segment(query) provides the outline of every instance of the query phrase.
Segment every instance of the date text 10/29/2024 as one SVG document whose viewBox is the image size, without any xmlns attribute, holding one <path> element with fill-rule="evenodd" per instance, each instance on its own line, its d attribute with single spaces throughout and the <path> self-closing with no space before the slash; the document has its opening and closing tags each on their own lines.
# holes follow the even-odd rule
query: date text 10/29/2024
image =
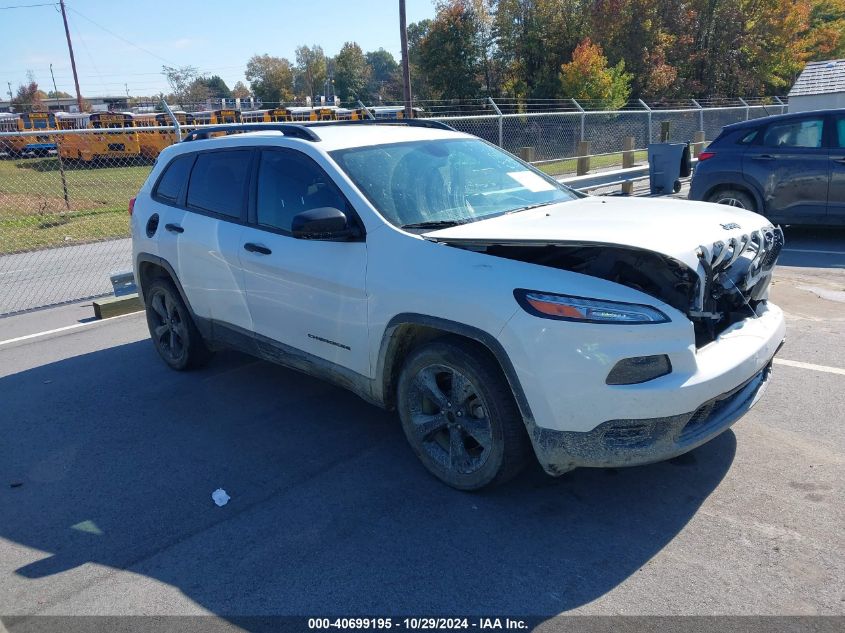
<svg viewBox="0 0 845 633">
<path fill-rule="evenodd" d="M 525 630 L 530 627 L 524 620 L 508 618 L 486 617 L 466 618 L 462 617 L 452 618 L 430 617 L 410 617 L 406 618 L 376 617 L 370 618 L 359 617 L 355 618 L 308 618 L 308 628 L 312 630 L 355 629 L 387 630 L 391 629 L 404 630 L 507 630 Z"/>
</svg>

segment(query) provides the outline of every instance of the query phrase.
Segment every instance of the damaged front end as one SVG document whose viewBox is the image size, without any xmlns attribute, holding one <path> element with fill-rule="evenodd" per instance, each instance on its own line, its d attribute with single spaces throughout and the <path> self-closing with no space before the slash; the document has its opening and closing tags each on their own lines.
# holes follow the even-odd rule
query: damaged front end
<svg viewBox="0 0 845 633">
<path fill-rule="evenodd" d="M 696 271 L 689 265 L 668 255 L 640 248 L 621 245 L 591 242 L 483 241 L 473 240 L 437 239 L 448 245 L 500 257 L 574 272 L 599 278 L 632 288 L 654 297 L 687 315 L 694 327 L 697 348 L 710 343 L 730 326 L 749 317 L 756 317 L 757 305 L 766 300 L 773 270 L 784 241 L 780 227 L 767 226 L 757 230 L 708 245 L 699 246 L 696 252 L 699 264 Z"/>
<path fill-rule="evenodd" d="M 695 326 L 697 347 L 710 342 L 729 326 L 750 316 L 755 316 L 758 304 L 767 299 L 772 273 L 784 243 L 784 236 L 780 227 L 769 226 L 730 239 L 726 242 L 719 241 L 710 246 L 700 246 L 697 254 L 703 270 L 703 282 L 698 300 L 688 313 Z"/>
</svg>

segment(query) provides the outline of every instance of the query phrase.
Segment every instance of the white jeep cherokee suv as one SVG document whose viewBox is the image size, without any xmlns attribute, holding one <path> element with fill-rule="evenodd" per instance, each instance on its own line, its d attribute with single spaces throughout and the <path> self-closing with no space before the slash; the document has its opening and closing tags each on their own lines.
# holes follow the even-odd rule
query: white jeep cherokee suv
<svg viewBox="0 0 845 633">
<path fill-rule="evenodd" d="M 580 195 L 491 144 L 436 123 L 415 120 L 392 123 L 260 124 L 201 129 L 163 152 L 135 200 L 132 221 L 134 270 L 155 347 L 170 368 L 199 367 L 216 348 L 235 348 L 340 384 L 379 406 L 397 409 L 408 442 L 426 467 L 446 484 L 461 489 L 476 489 L 514 476 L 532 451 L 548 474 L 558 475 L 579 466 L 615 467 L 648 463 L 682 454 L 722 433 L 758 400 L 768 381 L 772 359 L 785 337 L 782 310 L 767 302 L 767 290 L 784 235 L 761 215 L 710 204 L 674 200 L 598 198 Z"/>
</svg>

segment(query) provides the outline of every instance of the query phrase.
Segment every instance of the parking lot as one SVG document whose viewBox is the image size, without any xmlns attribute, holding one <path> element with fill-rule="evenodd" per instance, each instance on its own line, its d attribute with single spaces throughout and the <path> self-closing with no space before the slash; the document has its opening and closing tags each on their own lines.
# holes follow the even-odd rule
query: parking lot
<svg viewBox="0 0 845 633">
<path fill-rule="evenodd" d="M 325 383 L 239 354 L 222 353 L 202 372 L 177 373 L 167 370 L 154 351 L 141 313 L 93 323 L 90 305 L 78 304 L 0 319 L 0 602 L 0 612 L 9 615 L 159 615 L 212 614 L 228 622 L 240 615 L 508 615 L 550 618 L 559 614 L 644 615 L 845 615 L 845 456 L 845 353 L 845 231 L 789 229 L 771 295 L 787 314 L 789 331 L 767 395 L 737 426 L 692 453 L 665 463 L 628 469 L 578 470 L 554 480 L 534 467 L 509 485 L 479 494 L 458 493 L 434 480 L 411 454 L 395 416 Z M 215 507 L 210 493 L 220 486 L 232 496 L 226 507 Z"/>
</svg>

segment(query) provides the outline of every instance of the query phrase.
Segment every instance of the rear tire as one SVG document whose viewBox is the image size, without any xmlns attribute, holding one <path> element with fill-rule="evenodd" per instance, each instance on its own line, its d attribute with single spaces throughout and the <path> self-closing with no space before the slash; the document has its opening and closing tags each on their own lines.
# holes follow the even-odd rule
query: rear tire
<svg viewBox="0 0 845 633">
<path fill-rule="evenodd" d="M 709 202 L 730 206 L 756 212 L 756 204 L 750 195 L 743 191 L 732 189 L 722 189 L 712 194 L 708 199 Z"/>
<path fill-rule="evenodd" d="M 401 371 L 397 388 L 397 407 L 406 437 L 416 455 L 433 475 L 451 487 L 468 491 L 503 483 L 516 475 L 524 466 L 530 451 L 530 444 L 522 418 L 509 385 L 496 361 L 474 345 L 456 337 L 445 337 L 426 344 L 410 353 Z"/>
<path fill-rule="evenodd" d="M 144 291 L 147 323 L 154 346 L 161 357 L 172 369 L 180 371 L 198 368 L 207 363 L 213 354 L 206 345 L 176 287 L 169 279 L 154 279 Z"/>
</svg>

